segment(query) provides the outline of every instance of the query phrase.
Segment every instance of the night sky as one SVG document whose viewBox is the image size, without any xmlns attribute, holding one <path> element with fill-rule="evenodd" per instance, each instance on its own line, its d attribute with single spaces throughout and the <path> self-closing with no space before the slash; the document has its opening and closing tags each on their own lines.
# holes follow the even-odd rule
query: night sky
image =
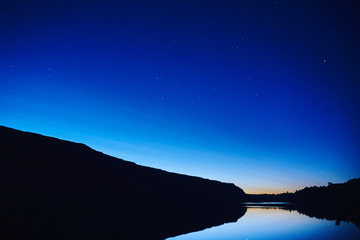
<svg viewBox="0 0 360 240">
<path fill-rule="evenodd" d="M 0 3 L 0 125 L 83 143 L 99 151 L 140 164 L 175 172 L 235 183 L 249 193 L 292 191 L 306 186 L 325 185 L 329 182 L 342 182 L 360 175 L 359 143 L 360 137 L 360 27 L 358 14 L 360 10 L 355 1 L 225 1 L 63 1 L 2 1 Z"/>
</svg>

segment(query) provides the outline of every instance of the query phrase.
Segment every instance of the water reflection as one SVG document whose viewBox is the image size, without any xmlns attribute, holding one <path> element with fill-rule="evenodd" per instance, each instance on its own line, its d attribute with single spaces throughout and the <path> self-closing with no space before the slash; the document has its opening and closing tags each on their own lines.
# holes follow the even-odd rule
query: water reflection
<svg viewBox="0 0 360 240">
<path fill-rule="evenodd" d="M 183 235 L 170 239 L 173 240 L 200 240 L 205 239 L 209 240 L 222 239 L 228 240 L 251 239 L 340 239 L 360 239 L 360 231 L 355 224 L 342 222 L 339 226 L 337 220 L 324 220 L 313 217 L 309 217 L 286 205 L 280 206 L 257 206 L 253 205 L 247 207 L 246 214 L 235 223 L 231 223 L 197 232 Z"/>
</svg>

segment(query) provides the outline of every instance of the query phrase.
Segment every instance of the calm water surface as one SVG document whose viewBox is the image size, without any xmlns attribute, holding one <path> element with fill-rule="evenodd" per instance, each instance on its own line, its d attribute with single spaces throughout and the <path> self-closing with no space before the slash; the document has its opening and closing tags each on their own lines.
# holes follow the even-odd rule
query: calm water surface
<svg viewBox="0 0 360 240">
<path fill-rule="evenodd" d="M 169 238 L 169 240 L 216 240 L 220 239 L 225 240 L 279 239 L 343 239 L 356 240 L 360 239 L 360 230 L 355 224 L 351 223 L 341 222 L 340 225 L 336 225 L 336 221 L 332 221 L 313 218 L 301 214 L 294 210 L 290 211 L 280 207 L 260 206 L 252 206 L 247 208 L 247 213 L 235 223 L 230 223 L 196 232 L 178 236 L 173 238 Z"/>
</svg>

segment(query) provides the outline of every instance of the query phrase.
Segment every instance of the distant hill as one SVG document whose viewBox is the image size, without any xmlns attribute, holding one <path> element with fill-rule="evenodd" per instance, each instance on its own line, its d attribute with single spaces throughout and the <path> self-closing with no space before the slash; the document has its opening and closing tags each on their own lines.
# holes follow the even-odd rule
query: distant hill
<svg viewBox="0 0 360 240">
<path fill-rule="evenodd" d="M 11 234 L 11 239 L 154 239 L 160 239 L 197 230 L 231 221 L 235 221 L 247 211 L 236 205 L 245 199 L 245 192 L 233 184 L 226 183 L 173 173 L 139 165 L 103 154 L 84 145 L 0 126 L 0 234 Z"/>
<path fill-rule="evenodd" d="M 319 187 L 315 186 L 311 187 L 307 187 L 301 190 L 295 191 L 292 201 L 298 203 L 306 203 L 326 205 L 333 204 L 358 205 L 359 205 L 360 201 L 360 178 L 352 179 L 344 183 L 328 183 L 328 186 L 323 186 Z"/>
<path fill-rule="evenodd" d="M 357 179 L 352 179 L 344 183 L 328 183 L 328 186 L 319 186 L 307 187 L 303 189 L 298 190 L 294 193 L 268 194 L 246 194 L 246 201 L 251 202 L 289 202 L 301 204 L 309 204 L 313 205 L 317 204 L 324 205 L 332 205 L 336 204 L 351 205 L 359 205 L 360 201 L 360 178 L 355 178 Z"/>
<path fill-rule="evenodd" d="M 344 183 L 338 183 L 334 184 L 329 182 L 328 186 L 319 186 L 307 187 L 294 193 L 270 194 L 247 194 L 246 199 L 247 202 L 288 202 L 294 204 L 287 206 L 290 208 L 308 216 L 324 219 L 333 220 L 337 220 L 339 224 L 342 221 L 350 221 L 356 224 L 360 229 L 360 178 L 352 179 Z"/>
</svg>

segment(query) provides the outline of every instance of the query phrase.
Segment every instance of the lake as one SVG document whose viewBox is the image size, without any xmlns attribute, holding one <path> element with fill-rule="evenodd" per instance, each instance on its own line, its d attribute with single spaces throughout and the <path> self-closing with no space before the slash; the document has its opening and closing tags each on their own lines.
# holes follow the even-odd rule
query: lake
<svg viewBox="0 0 360 240">
<path fill-rule="evenodd" d="M 253 204 L 248 206 L 245 215 L 240 218 L 234 223 L 229 223 L 219 226 L 206 229 L 201 231 L 190 233 L 167 239 L 172 240 L 219 240 L 241 240 L 264 239 L 345 239 L 349 240 L 354 239 L 360 239 L 360 229 L 354 223 L 331 221 L 307 216 L 295 210 L 289 210 L 286 206 L 286 204 L 277 206 L 259 205 Z"/>
</svg>

